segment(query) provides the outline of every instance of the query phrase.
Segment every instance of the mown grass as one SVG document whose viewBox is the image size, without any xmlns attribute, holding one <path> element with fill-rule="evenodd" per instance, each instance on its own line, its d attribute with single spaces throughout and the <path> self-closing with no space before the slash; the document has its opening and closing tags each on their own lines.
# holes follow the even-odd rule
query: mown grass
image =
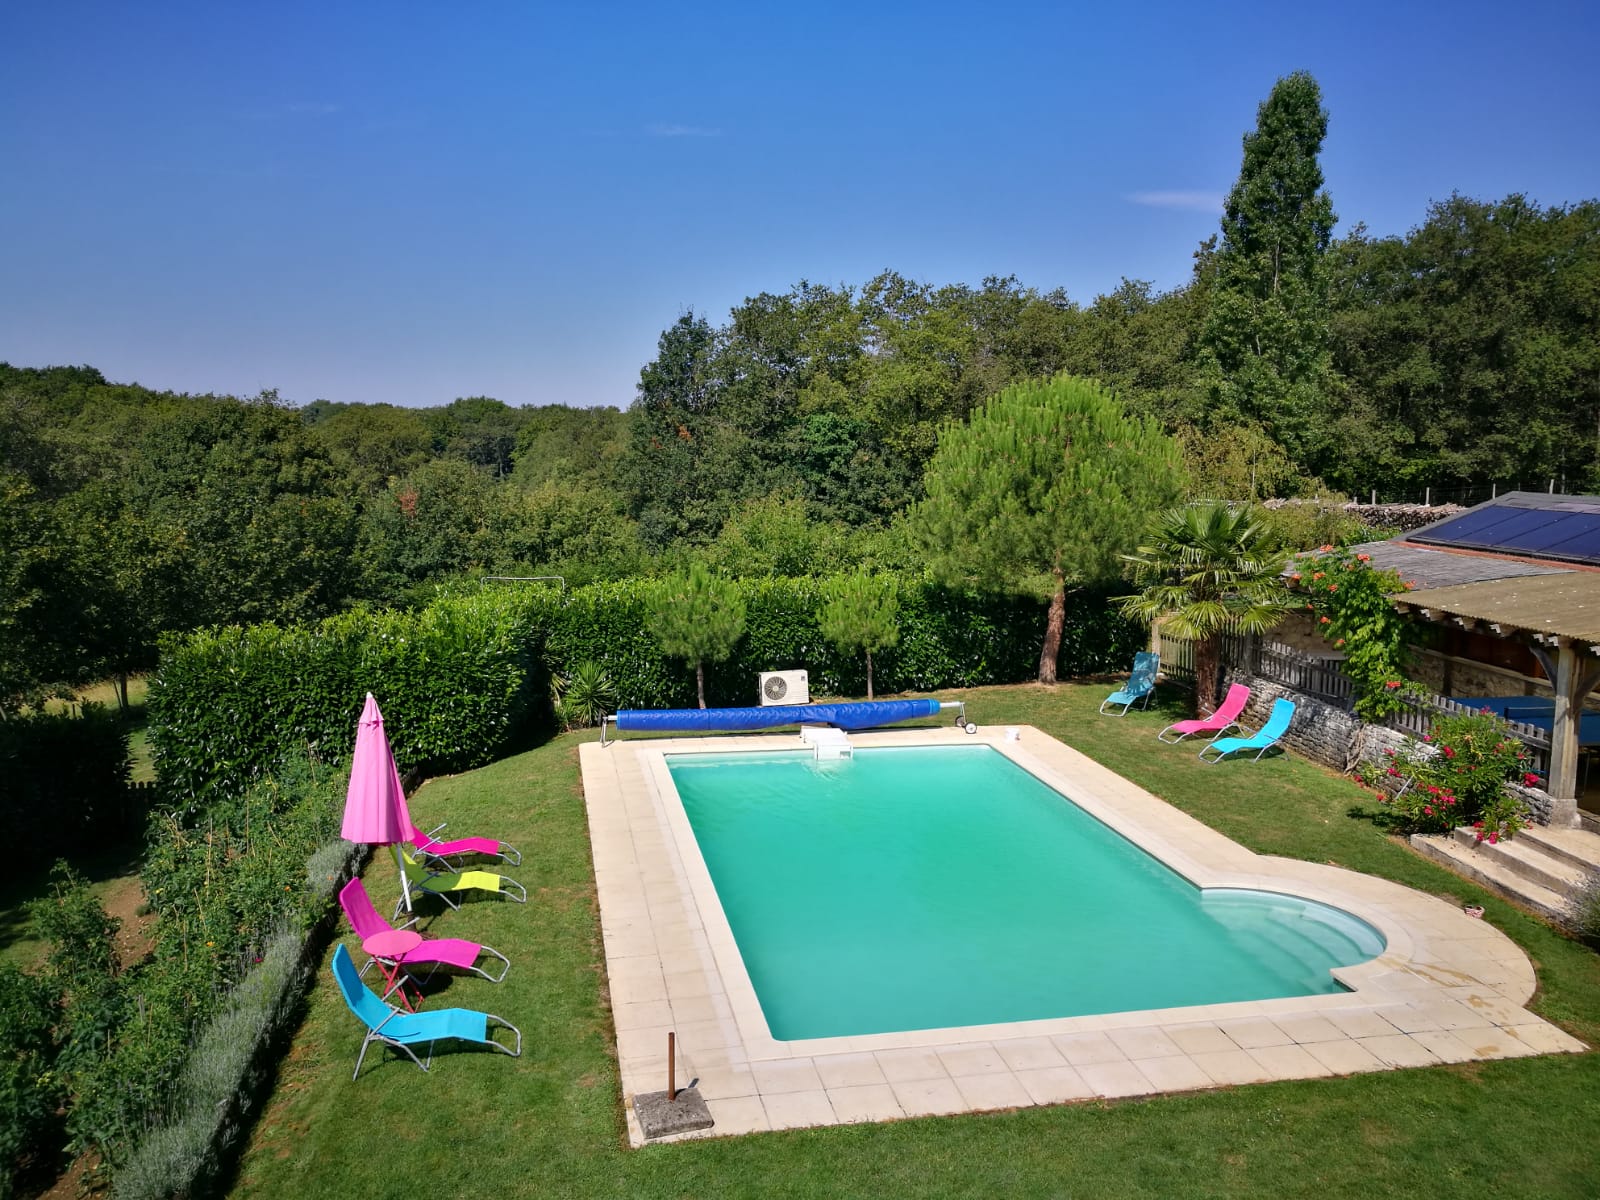
<svg viewBox="0 0 1600 1200">
<path fill-rule="evenodd" d="M 1218 1197 L 1354 1196 L 1593 1197 L 1600 1130 L 1600 1055 L 1562 1056 L 1235 1088 L 1163 1098 L 759 1135 L 626 1150 L 576 754 L 579 736 L 568 736 L 471 774 L 430 782 L 412 799 L 420 825 L 449 818 L 451 834 L 496 834 L 523 847 L 530 905 L 480 904 L 435 919 L 433 933 L 480 939 L 510 954 L 515 966 L 498 988 L 473 978 L 450 985 L 430 1003 L 486 1008 L 523 1026 L 526 1052 L 519 1061 L 475 1052 L 448 1055 L 426 1076 L 393 1058 L 349 1078 L 361 1036 L 323 968 L 305 1021 L 235 1180 L 235 1194 L 247 1197 L 470 1195 L 633 1196 L 915 1196 Z M 1036 724 L 1255 849 L 1354 867 L 1458 900 L 1478 902 L 1538 963 L 1542 988 L 1534 1008 L 1590 1043 L 1600 1041 L 1600 958 L 1512 907 L 1420 858 L 1359 814 L 1365 796 L 1349 782 L 1295 757 L 1202 768 L 1189 750 L 1162 747 L 1152 735 L 1177 709 L 1104 719 L 1094 713 L 1105 686 L 981 689 L 963 694 L 975 721 Z M 376 857 L 366 876 L 380 903 L 395 892 L 393 858 Z"/>
</svg>

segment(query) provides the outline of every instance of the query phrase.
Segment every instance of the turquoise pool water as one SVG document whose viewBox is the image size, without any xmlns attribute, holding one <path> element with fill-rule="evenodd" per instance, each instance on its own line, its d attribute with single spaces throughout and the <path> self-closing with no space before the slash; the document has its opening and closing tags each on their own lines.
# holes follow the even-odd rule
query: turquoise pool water
<svg viewBox="0 0 1600 1200">
<path fill-rule="evenodd" d="M 815 763 L 809 752 L 667 756 L 667 763 L 774 1037 L 785 1040 L 914 1030 L 1338 992 L 1329 968 L 1365 961 L 1383 951 L 1383 938 L 1368 924 L 1324 904 L 1270 893 L 1195 887 L 988 746 L 858 750 L 852 759 Z"/>
</svg>

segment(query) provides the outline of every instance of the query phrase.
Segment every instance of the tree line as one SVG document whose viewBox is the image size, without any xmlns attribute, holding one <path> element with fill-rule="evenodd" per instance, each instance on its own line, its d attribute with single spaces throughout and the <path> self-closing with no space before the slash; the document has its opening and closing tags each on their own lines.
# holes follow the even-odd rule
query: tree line
<svg viewBox="0 0 1600 1200">
<path fill-rule="evenodd" d="M 1560 476 L 1575 490 L 1600 488 L 1600 202 L 1543 207 L 1520 194 L 1489 202 L 1455 195 L 1433 204 L 1406 236 L 1374 237 L 1358 224 L 1340 238 L 1318 160 L 1328 121 L 1315 80 L 1300 72 L 1280 80 L 1260 109 L 1217 234 L 1197 248 L 1189 282 L 1166 293 L 1133 279 L 1086 304 L 1003 277 L 939 287 L 887 271 L 859 285 L 800 283 L 746 299 L 720 322 L 686 311 L 666 326 L 629 407 L 510 406 L 483 396 L 429 408 L 318 402 L 296 409 L 269 392 L 253 398 L 178 394 L 108 381 L 92 367 L 0 367 L 0 711 L 49 686 L 151 666 L 163 633 L 225 623 L 319 617 L 356 603 L 411 605 L 444 581 L 487 574 L 561 574 L 570 583 L 685 570 L 692 559 L 724 574 L 750 576 L 936 566 L 950 557 L 906 521 L 929 496 L 924 472 L 950 432 L 1011 386 L 1064 374 L 1100 380 L 1129 417 L 1179 446 L 1184 494 L 1231 500 L 1364 489 L 1377 480 L 1437 488 Z M 994 562 L 975 580 L 1000 586 L 1029 574 Z M 1321 528 L 1283 531 L 1309 545 L 1329 537 Z"/>
</svg>

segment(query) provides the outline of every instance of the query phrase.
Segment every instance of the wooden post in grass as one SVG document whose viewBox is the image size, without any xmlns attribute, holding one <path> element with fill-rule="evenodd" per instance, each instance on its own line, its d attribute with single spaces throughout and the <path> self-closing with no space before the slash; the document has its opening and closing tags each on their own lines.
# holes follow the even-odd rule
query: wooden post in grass
<svg viewBox="0 0 1600 1200">
<path fill-rule="evenodd" d="M 675 1072 L 675 1032 L 669 1030 L 668 1037 L 667 1062 L 668 1066 L 668 1084 L 667 1093 L 669 1103 L 676 1101 Z"/>
</svg>

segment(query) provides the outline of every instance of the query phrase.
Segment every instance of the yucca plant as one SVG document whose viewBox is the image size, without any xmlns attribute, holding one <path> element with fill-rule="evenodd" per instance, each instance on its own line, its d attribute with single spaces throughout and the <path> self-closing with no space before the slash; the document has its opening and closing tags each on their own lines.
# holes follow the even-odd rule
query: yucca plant
<svg viewBox="0 0 1600 1200">
<path fill-rule="evenodd" d="M 1144 544 L 1125 558 L 1133 567 L 1135 583 L 1144 586 L 1138 594 L 1117 598 L 1124 615 L 1151 622 L 1161 620 L 1173 636 L 1194 639 L 1198 712 L 1205 716 L 1216 706 L 1221 634 L 1230 631 L 1254 635 L 1275 628 L 1295 605 L 1282 573 L 1286 555 L 1269 550 L 1269 533 L 1247 510 L 1216 501 L 1169 509 L 1154 519 Z"/>
<path fill-rule="evenodd" d="M 603 716 L 615 711 L 617 696 L 615 685 L 602 665 L 592 660 L 583 660 L 566 677 L 552 672 L 552 700 L 556 715 L 567 730 L 597 726 Z"/>
</svg>

